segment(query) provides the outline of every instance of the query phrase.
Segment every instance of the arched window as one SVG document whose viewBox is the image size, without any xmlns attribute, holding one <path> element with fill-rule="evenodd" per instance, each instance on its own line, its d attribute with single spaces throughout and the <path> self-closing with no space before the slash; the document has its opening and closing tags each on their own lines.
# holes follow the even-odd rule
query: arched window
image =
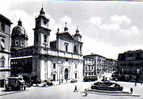
<svg viewBox="0 0 143 99">
<path fill-rule="evenodd" d="M 56 69 L 56 65 L 57 64 L 53 63 L 53 69 Z"/>
<path fill-rule="evenodd" d="M 0 57 L 0 67 L 4 67 L 5 63 L 5 58 L 4 55 L 1 59 Z"/>
<path fill-rule="evenodd" d="M 47 41 L 47 35 L 44 35 L 44 43 L 48 42 Z"/>
<path fill-rule="evenodd" d="M 77 55 L 78 52 L 76 44 L 74 47 L 74 53 L 76 53 Z"/>
<path fill-rule="evenodd" d="M 68 52 L 68 43 L 65 42 L 64 44 L 65 46 L 65 51 Z"/>
</svg>

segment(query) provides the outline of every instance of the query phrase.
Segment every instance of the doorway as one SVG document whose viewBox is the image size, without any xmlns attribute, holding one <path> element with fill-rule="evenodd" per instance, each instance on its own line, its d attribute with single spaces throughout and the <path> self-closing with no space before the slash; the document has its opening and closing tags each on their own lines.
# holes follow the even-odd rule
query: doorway
<svg viewBox="0 0 143 99">
<path fill-rule="evenodd" d="M 64 72 L 64 79 L 67 80 L 68 80 L 68 69 L 66 68 Z"/>
</svg>

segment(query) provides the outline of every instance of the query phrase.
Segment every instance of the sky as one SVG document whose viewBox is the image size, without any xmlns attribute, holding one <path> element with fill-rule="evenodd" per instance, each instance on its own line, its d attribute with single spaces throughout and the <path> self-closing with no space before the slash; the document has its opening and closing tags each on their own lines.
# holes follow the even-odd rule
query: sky
<svg viewBox="0 0 143 99">
<path fill-rule="evenodd" d="M 39 14 L 42 4 L 47 17 L 48 18 L 50 19 L 49 26 L 49 28 L 52 30 L 50 36 L 50 41 L 55 40 L 55 35 L 58 27 L 59 29 L 60 27 L 60 32 L 62 32 L 64 27 L 64 23 L 67 22 L 67 25 L 71 34 L 74 34 L 77 27 L 78 26 L 81 36 L 82 34 L 83 48 L 83 55 L 85 55 L 93 53 L 101 55 L 105 57 L 110 58 L 116 59 L 118 58 L 118 54 L 130 50 L 134 50 L 143 49 L 143 3 L 141 2 L 116 1 L 67 1 L 37 0 L 4 0 L 0 2 L 1 9 L 0 7 L 0 13 L 2 14 L 11 20 L 13 24 L 12 25 L 11 31 L 13 27 L 17 25 L 17 22 L 20 18 L 23 23 L 23 25 L 29 38 L 28 43 L 29 46 L 33 45 L 33 40 L 34 38 L 33 33 L 33 29 L 35 26 L 35 19 Z"/>
</svg>

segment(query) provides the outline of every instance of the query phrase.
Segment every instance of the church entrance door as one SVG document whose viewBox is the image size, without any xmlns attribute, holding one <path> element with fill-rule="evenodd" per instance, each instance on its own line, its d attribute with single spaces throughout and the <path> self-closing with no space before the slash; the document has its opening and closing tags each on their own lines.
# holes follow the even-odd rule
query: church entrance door
<svg viewBox="0 0 143 99">
<path fill-rule="evenodd" d="M 67 82 L 68 78 L 68 69 L 66 68 L 64 72 L 64 78 Z"/>
</svg>

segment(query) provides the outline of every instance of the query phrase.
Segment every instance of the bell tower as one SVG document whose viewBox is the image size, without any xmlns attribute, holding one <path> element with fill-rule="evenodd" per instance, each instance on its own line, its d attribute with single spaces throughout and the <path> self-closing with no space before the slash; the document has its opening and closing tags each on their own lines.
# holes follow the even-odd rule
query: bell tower
<svg viewBox="0 0 143 99">
<path fill-rule="evenodd" d="M 40 11 L 40 12 L 39 16 L 35 19 L 35 23 L 34 34 L 34 46 L 40 47 L 49 48 L 49 38 L 51 29 L 50 31 L 49 26 L 49 20 L 50 19 L 46 18 L 45 13 L 43 7 L 42 7 Z"/>
<path fill-rule="evenodd" d="M 82 38 L 81 34 L 78 32 L 80 32 L 78 28 L 78 25 L 76 31 L 76 32 L 74 36 L 75 40 L 79 41 L 80 42 L 81 42 L 81 38 Z"/>
<path fill-rule="evenodd" d="M 76 42 L 74 45 L 74 53 L 77 54 L 82 54 L 82 40 L 81 42 L 82 37 L 80 33 L 78 32 L 80 32 L 77 26 L 76 32 L 73 37 L 74 37 L 74 38 Z"/>
</svg>

